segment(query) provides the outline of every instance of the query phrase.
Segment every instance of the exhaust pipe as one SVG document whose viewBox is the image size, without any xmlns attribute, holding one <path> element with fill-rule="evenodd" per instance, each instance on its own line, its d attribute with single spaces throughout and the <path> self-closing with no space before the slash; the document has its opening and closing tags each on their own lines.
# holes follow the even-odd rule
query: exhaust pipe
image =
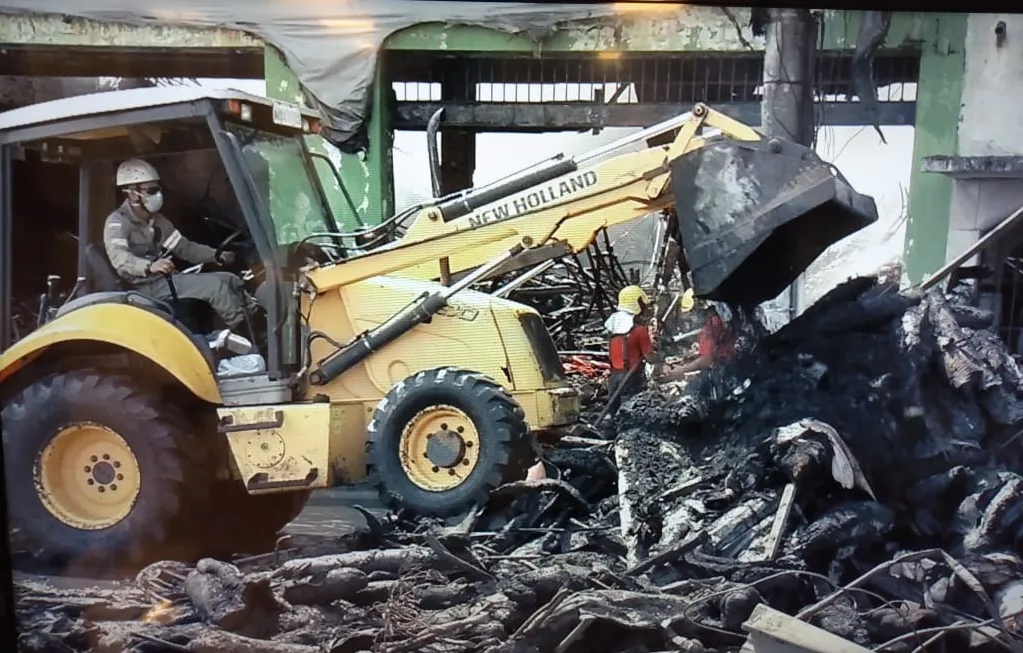
<svg viewBox="0 0 1023 653">
<path fill-rule="evenodd" d="M 434 198 L 440 198 L 441 194 L 440 175 L 440 156 L 438 138 L 439 129 L 444 108 L 440 107 L 430 118 L 428 122 L 426 131 L 432 190 Z"/>
</svg>

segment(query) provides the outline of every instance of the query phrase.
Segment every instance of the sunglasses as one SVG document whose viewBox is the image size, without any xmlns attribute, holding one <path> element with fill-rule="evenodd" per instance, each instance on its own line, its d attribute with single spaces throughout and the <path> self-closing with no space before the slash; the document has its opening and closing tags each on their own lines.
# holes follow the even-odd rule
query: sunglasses
<svg viewBox="0 0 1023 653">
<path fill-rule="evenodd" d="M 138 191 L 148 196 L 152 196 L 157 194 L 161 192 L 161 186 L 149 186 L 151 187 L 141 188 Z"/>
</svg>

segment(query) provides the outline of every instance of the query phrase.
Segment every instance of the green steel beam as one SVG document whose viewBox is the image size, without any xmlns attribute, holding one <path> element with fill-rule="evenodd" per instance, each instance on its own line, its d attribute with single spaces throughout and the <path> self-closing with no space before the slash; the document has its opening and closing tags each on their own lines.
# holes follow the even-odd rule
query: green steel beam
<svg viewBox="0 0 1023 653">
<path fill-rule="evenodd" d="M 384 44 L 390 50 L 477 52 L 542 54 L 601 51 L 606 52 L 649 52 L 692 51 L 723 52 L 747 51 L 750 47 L 759 50 L 764 48 L 763 38 L 753 36 L 749 27 L 749 8 L 734 8 L 727 11 L 716 7 L 693 6 L 681 8 L 675 21 L 624 14 L 620 25 L 595 27 L 590 24 L 562 29 L 539 41 L 522 34 L 515 34 L 479 26 L 451 25 L 440 22 L 418 24 L 392 34 Z M 825 12 L 823 49 L 850 49 L 854 47 L 862 18 L 861 12 L 829 10 Z M 891 48 L 916 46 L 923 38 L 929 21 L 928 14 L 898 13 L 893 16 L 892 25 L 884 47 Z"/>
<path fill-rule="evenodd" d="M 124 23 L 95 21 L 80 18 L 51 15 L 4 16 L 0 23 L 0 43 L 13 45 L 80 46 L 103 46 L 113 48 L 166 48 L 170 47 L 193 48 L 260 48 L 264 45 L 261 40 L 242 31 L 209 27 L 193 27 L 169 25 L 136 25 Z"/>
<path fill-rule="evenodd" d="M 962 97 L 967 23 L 968 14 L 932 14 L 933 19 L 928 26 L 927 44 L 921 52 L 920 75 L 917 88 L 915 133 L 904 254 L 904 268 L 910 282 L 914 284 L 945 264 L 953 181 L 946 176 L 921 172 L 922 158 L 935 155 L 953 155 L 957 153 L 958 134 L 957 129 Z"/>
<path fill-rule="evenodd" d="M 392 127 L 393 108 L 392 103 L 394 98 L 391 86 L 385 78 L 383 66 L 377 65 L 373 87 L 372 112 L 368 126 L 369 144 L 368 153 L 369 175 L 369 197 L 376 199 L 376 206 L 369 209 L 367 222 L 374 225 L 380 223 L 392 215 L 394 207 L 393 152 L 394 131 Z"/>
<path fill-rule="evenodd" d="M 449 25 L 441 22 L 417 24 L 389 36 L 386 47 L 397 50 L 438 50 L 507 52 L 511 53 L 603 51 L 644 52 L 667 51 L 738 51 L 747 49 L 746 42 L 756 49 L 763 48 L 763 39 L 752 36 L 748 26 L 750 9 L 740 7 L 725 11 L 719 7 L 681 7 L 678 16 L 673 22 L 628 12 L 622 14 L 621 25 L 596 27 L 587 24 L 558 30 L 539 42 L 527 37 L 484 27 Z M 0 43 L 16 45 L 81 46 L 104 46 L 114 48 L 238 48 L 263 47 L 260 39 L 240 30 L 211 27 L 148 24 L 140 25 L 52 15 L 4 16 L 0 24 Z M 862 12 L 825 10 L 824 49 L 841 49 L 854 47 Z M 920 41 L 933 14 L 896 13 L 885 47 L 911 45 Z M 742 38 L 734 25 L 741 26 Z"/>
</svg>

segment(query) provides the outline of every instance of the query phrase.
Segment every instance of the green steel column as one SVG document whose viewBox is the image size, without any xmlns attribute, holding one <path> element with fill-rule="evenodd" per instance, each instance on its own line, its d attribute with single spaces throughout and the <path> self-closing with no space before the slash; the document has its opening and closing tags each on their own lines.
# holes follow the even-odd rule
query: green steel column
<svg viewBox="0 0 1023 653">
<path fill-rule="evenodd" d="M 359 220 L 368 225 L 378 224 L 385 216 L 389 216 L 392 203 L 390 196 L 390 134 L 388 112 L 376 108 L 385 105 L 374 96 L 374 111 L 368 130 L 370 137 L 370 148 L 366 156 L 340 153 L 319 136 L 309 136 L 305 138 L 311 151 L 329 155 L 340 170 L 340 174 L 358 215 L 357 219 L 327 163 L 319 158 L 315 163 L 332 209 L 342 228 L 347 231 L 358 228 Z M 298 79 L 274 47 L 266 46 L 265 51 L 265 67 L 266 93 L 268 97 L 304 104 L 303 92 Z M 271 175 L 272 191 L 273 210 L 287 211 L 291 205 L 284 196 L 285 180 L 290 172 L 273 170 L 272 165 Z M 374 95 L 381 93 L 380 84 L 375 84 Z"/>
<path fill-rule="evenodd" d="M 911 283 L 918 282 L 945 264 L 953 181 L 942 175 L 920 172 L 922 158 L 933 155 L 955 155 L 958 147 L 957 127 L 961 105 L 965 59 L 966 14 L 935 14 L 927 17 L 930 22 L 922 52 L 917 90 L 914 147 L 904 252 L 905 271 Z"/>
<path fill-rule="evenodd" d="M 368 214 L 367 223 L 378 224 L 392 215 L 394 209 L 393 162 L 393 142 L 394 134 L 391 121 L 394 94 L 386 71 L 384 51 L 378 57 L 373 87 L 372 113 L 368 128 L 369 139 L 368 168 L 369 197 L 373 199 L 371 203 L 375 208 Z"/>
</svg>

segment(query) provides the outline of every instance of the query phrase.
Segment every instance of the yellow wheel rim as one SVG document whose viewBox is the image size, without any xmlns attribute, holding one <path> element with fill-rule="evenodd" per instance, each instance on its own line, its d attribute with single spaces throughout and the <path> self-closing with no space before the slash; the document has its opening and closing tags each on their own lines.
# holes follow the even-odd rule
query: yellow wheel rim
<svg viewBox="0 0 1023 653">
<path fill-rule="evenodd" d="M 96 530 L 110 527 L 121 521 L 130 513 L 139 493 L 141 476 L 138 462 L 127 442 L 110 428 L 94 423 L 77 423 L 64 428 L 49 441 L 38 458 L 35 475 L 37 490 L 44 505 L 52 515 L 67 525 L 84 530 Z"/>
<path fill-rule="evenodd" d="M 471 419 L 462 411 L 452 406 L 436 405 L 421 411 L 412 418 L 403 430 L 400 446 L 400 457 L 403 469 L 408 478 L 417 486 L 428 491 L 442 492 L 456 487 L 466 480 L 479 462 L 480 436 Z"/>
</svg>

